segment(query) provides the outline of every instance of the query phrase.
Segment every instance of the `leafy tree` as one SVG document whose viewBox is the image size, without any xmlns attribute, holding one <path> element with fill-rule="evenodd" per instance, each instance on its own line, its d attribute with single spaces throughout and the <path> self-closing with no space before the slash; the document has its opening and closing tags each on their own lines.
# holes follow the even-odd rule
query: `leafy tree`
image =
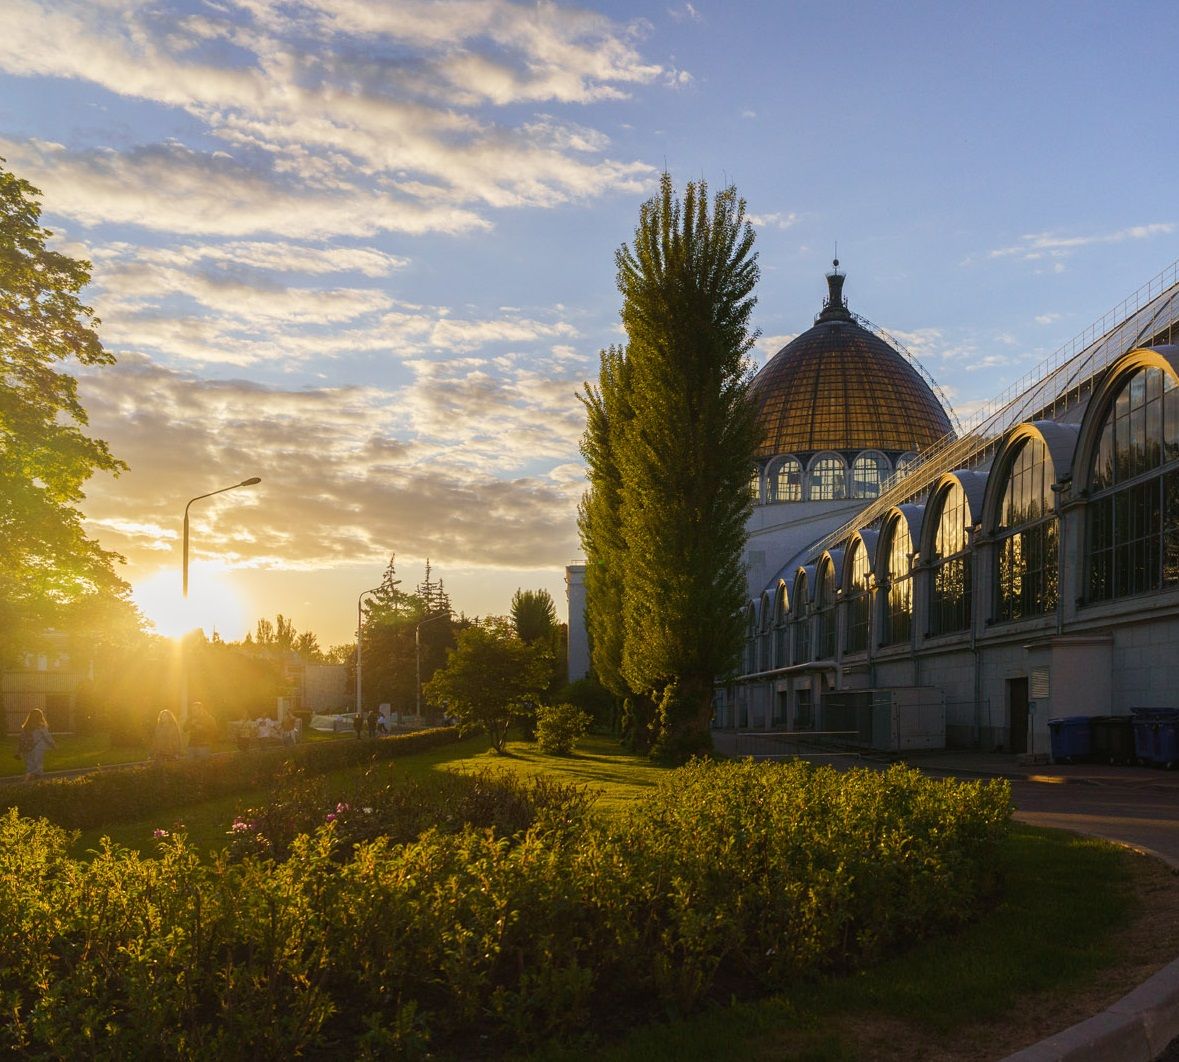
<svg viewBox="0 0 1179 1062">
<path fill-rule="evenodd" d="M 366 708 L 387 702 L 398 712 L 414 712 L 417 701 L 418 627 L 420 623 L 420 656 L 422 681 L 427 681 L 444 662 L 447 649 L 453 647 L 455 623 L 450 617 L 450 603 L 440 580 L 435 581 L 428 561 L 425 577 L 417 592 L 408 593 L 400 589 L 401 580 L 397 577 L 394 554 L 387 567 L 380 586 L 364 603 L 363 654 L 363 695 Z"/>
<path fill-rule="evenodd" d="M 460 632 L 456 649 L 449 652 L 446 665 L 435 673 L 422 690 L 431 703 L 454 717 L 464 732 L 485 730 L 495 751 L 503 753 L 511 721 L 528 710 L 548 681 L 548 666 L 544 654 L 525 644 L 506 625 L 474 625 Z"/>
<path fill-rule="evenodd" d="M 510 615 L 513 627 L 518 637 L 527 644 L 551 638 L 552 633 L 557 624 L 555 605 L 548 590 L 525 590 L 518 588 L 512 598 Z"/>
<path fill-rule="evenodd" d="M 587 449 L 591 457 L 591 494 L 583 508 L 583 537 L 587 552 L 587 597 L 592 611 L 603 608 L 603 595 L 591 591 L 590 569 L 602 564 L 620 591 L 622 642 L 619 675 L 631 691 L 650 696 L 658 705 L 656 753 L 676 760 L 711 748 L 710 723 L 714 677 L 729 670 L 741 648 L 740 610 L 746 596 L 742 556 L 751 501 L 747 486 L 756 443 L 755 420 L 747 396 L 750 348 L 756 336 L 747 328 L 759 272 L 744 203 L 731 186 L 710 199 L 706 184 L 689 182 L 680 202 L 666 173 L 658 194 L 642 206 L 633 244 L 619 249 L 616 259 L 627 348 L 605 355 L 597 393 L 587 387 Z M 605 452 L 595 468 L 603 437 L 597 409 L 605 420 Z M 591 614 L 591 631 L 605 620 Z M 614 418 L 606 397 L 614 394 Z M 609 687 L 614 676 L 599 674 Z"/>
<path fill-rule="evenodd" d="M 89 280 L 89 263 L 48 250 L 46 243 L 53 233 L 40 225 L 39 190 L 0 166 L 0 660 L 7 658 L 45 626 L 98 631 L 109 621 L 134 628 L 138 619 L 127 599 L 129 588 L 113 571 L 117 555 L 104 550 L 84 533 L 77 504 L 83 500 L 83 485 L 92 474 L 102 470 L 116 475 L 127 467 L 112 455 L 105 442 L 85 435 L 87 415 L 78 397 L 76 378 L 55 366 L 71 360 L 86 366 L 110 365 L 114 359 L 103 349 L 95 329 L 99 321 L 78 296 Z"/>
</svg>

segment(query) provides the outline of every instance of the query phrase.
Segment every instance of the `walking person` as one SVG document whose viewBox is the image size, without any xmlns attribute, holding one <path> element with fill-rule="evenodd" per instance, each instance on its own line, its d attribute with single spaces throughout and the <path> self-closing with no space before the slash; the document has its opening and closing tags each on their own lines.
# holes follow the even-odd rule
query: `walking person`
<svg viewBox="0 0 1179 1062">
<path fill-rule="evenodd" d="M 45 717 L 41 709 L 33 709 L 28 715 L 22 726 L 18 739 L 18 753 L 24 762 L 26 770 L 26 779 L 30 780 L 43 777 L 44 752 L 49 748 L 55 748 L 56 744 L 50 733 Z"/>
</svg>

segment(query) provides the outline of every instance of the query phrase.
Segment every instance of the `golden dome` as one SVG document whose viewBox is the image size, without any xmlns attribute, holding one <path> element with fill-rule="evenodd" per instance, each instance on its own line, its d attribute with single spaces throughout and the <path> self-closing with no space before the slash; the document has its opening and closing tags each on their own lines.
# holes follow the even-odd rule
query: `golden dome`
<svg viewBox="0 0 1179 1062">
<path fill-rule="evenodd" d="M 756 375 L 749 389 L 762 435 L 757 457 L 764 458 L 787 453 L 876 450 L 898 453 L 920 451 L 953 430 L 939 399 L 912 364 L 886 341 L 860 325 L 848 310 L 842 295 L 843 274 L 828 273 L 829 297 L 814 326 L 778 351 Z"/>
</svg>

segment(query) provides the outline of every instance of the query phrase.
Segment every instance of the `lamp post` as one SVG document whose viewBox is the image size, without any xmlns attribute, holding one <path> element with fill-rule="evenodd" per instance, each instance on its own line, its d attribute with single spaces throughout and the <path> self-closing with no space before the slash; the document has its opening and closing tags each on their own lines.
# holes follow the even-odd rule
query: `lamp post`
<svg viewBox="0 0 1179 1062">
<path fill-rule="evenodd" d="M 416 678 L 415 688 L 416 692 L 415 703 L 415 715 L 417 723 L 421 723 L 421 702 L 420 631 L 422 626 L 440 619 L 450 619 L 452 614 L 448 611 L 427 617 L 418 622 L 415 628 L 415 656 Z"/>
<path fill-rule="evenodd" d="M 362 711 L 362 629 L 363 625 L 362 610 L 362 601 L 365 596 L 380 591 L 381 586 L 363 591 L 358 596 L 357 606 L 358 622 L 357 647 L 356 688 L 356 714 L 360 715 Z"/>
<path fill-rule="evenodd" d="M 237 488 L 256 485 L 261 482 L 260 477 L 252 477 L 224 488 L 197 496 L 189 500 L 185 507 L 183 521 L 182 587 L 184 600 L 188 598 L 189 538 L 189 509 L 194 502 Z M 181 723 L 187 722 L 188 713 L 188 686 L 187 657 L 181 642 L 182 689 L 181 694 Z"/>
</svg>

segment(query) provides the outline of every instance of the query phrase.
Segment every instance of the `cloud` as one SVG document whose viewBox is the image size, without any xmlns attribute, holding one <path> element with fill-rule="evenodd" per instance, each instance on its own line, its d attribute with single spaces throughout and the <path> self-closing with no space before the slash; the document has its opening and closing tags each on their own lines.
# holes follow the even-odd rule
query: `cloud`
<svg viewBox="0 0 1179 1062">
<path fill-rule="evenodd" d="M 747 215 L 748 219 L 754 226 L 767 228 L 771 227 L 783 230 L 790 228 L 798 222 L 799 214 L 792 212 L 788 213 L 774 212 L 773 213 L 757 214 L 752 213 Z"/>
<path fill-rule="evenodd" d="M 512 568 L 558 566 L 576 551 L 575 507 L 585 484 L 572 473 L 580 424 L 571 382 L 544 381 L 516 366 L 422 364 L 415 383 L 400 393 L 354 386 L 283 390 L 241 380 L 211 380 L 161 366 L 142 356 L 125 356 L 117 365 L 81 374 L 81 394 L 91 414 L 91 430 L 132 466 L 117 482 L 104 477 L 91 481 L 86 509 L 91 526 L 105 546 L 126 554 L 134 571 L 158 566 L 160 552 L 172 548 L 185 500 L 237 477 L 262 476 L 258 490 L 208 500 L 193 511 L 193 556 L 214 555 L 231 567 L 271 567 L 312 570 L 365 561 L 382 564 L 392 543 L 408 556 L 430 556 L 440 563 Z M 536 470 L 537 456 L 551 457 L 555 471 Z M 457 433 L 455 417 L 471 418 L 474 427 Z M 494 467 L 515 473 L 498 479 L 488 474 Z"/>
<path fill-rule="evenodd" d="M 651 165 L 605 157 L 610 142 L 600 131 L 549 114 L 506 123 L 490 120 L 485 108 L 536 102 L 579 104 L 626 96 L 625 87 L 686 77 L 642 60 L 635 46 L 642 27 L 551 4 L 525 5 L 496 0 L 442 4 L 403 0 L 393 7 L 337 0 L 291 5 L 245 0 L 217 6 L 215 15 L 187 16 L 140 0 L 46 3 L 12 0 L 0 49 L 0 68 L 12 74 L 82 80 L 121 96 L 184 112 L 201 124 L 212 150 L 176 143 L 73 152 L 46 142 L 7 142 L 9 156 L 51 195 L 55 210 L 92 225 L 106 220 L 180 232 L 240 236 L 276 231 L 298 238 L 395 232 L 463 232 L 486 225 L 484 207 L 549 206 L 618 191 L 643 192 L 655 175 Z"/>
<path fill-rule="evenodd" d="M 668 13 L 672 20 L 677 22 L 688 21 L 700 23 L 704 21 L 703 17 L 696 7 L 691 2 L 684 2 L 678 6 L 668 8 Z"/>
<path fill-rule="evenodd" d="M 1133 226 L 1109 233 L 1078 236 L 1068 236 L 1056 233 L 1046 232 L 1023 235 L 1016 244 L 990 251 L 986 257 L 992 258 L 1014 257 L 1028 261 L 1034 261 L 1046 258 L 1063 258 L 1084 247 L 1119 243 L 1131 240 L 1142 240 L 1173 233 L 1175 224 L 1162 222 Z M 1057 263 L 1058 271 L 1064 268 Z"/>
<path fill-rule="evenodd" d="M 1042 325 L 1050 325 L 1061 319 L 1061 313 L 1049 312 L 1040 315 L 1036 315 L 1034 319 L 1037 324 Z"/>
</svg>

